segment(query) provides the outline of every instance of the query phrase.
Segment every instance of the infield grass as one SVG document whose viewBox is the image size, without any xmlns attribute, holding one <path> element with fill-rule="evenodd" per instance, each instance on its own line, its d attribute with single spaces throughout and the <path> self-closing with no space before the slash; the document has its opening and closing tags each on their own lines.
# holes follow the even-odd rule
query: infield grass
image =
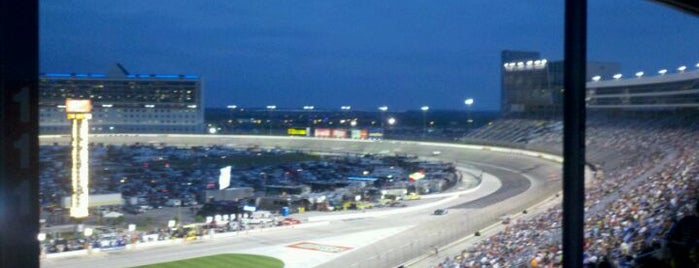
<svg viewBox="0 0 699 268">
<path fill-rule="evenodd" d="M 135 268 L 206 268 L 228 268 L 232 267 L 241 268 L 283 268 L 284 264 L 281 260 L 274 258 L 265 256 L 246 254 L 220 254 L 210 256 L 187 259 L 177 261 L 154 264 L 134 267 Z"/>
</svg>

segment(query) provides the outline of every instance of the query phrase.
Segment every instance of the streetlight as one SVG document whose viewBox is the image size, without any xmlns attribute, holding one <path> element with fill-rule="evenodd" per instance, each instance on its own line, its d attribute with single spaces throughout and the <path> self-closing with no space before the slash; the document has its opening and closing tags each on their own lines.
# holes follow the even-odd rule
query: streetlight
<svg viewBox="0 0 699 268">
<path fill-rule="evenodd" d="M 349 121 L 351 127 L 355 127 L 357 123 L 355 119 L 354 121 L 352 118 L 352 113 L 350 112 L 351 108 L 352 107 L 348 105 L 344 105 L 340 107 L 340 108 L 344 117 L 346 118 L 346 121 Z"/>
<path fill-rule="evenodd" d="M 423 116 L 423 139 L 427 138 L 426 137 L 426 131 L 427 133 L 426 126 L 426 114 L 429 109 L 429 106 L 422 106 L 421 108 Z"/>
<path fill-rule="evenodd" d="M 470 132 L 470 123 L 474 121 L 470 119 L 470 108 L 474 103 L 474 99 L 472 98 L 466 98 L 464 102 L 467 107 L 467 133 Z"/>
<path fill-rule="evenodd" d="M 268 111 L 268 115 L 269 129 L 269 135 L 272 135 L 272 111 L 273 111 L 278 107 L 275 105 L 267 105 L 266 107 Z"/>
<path fill-rule="evenodd" d="M 474 103 L 474 99 L 472 98 L 468 98 L 463 102 L 468 106 L 469 106 L 473 104 Z"/>
<path fill-rule="evenodd" d="M 236 108 L 237 110 L 238 106 L 236 105 L 231 104 L 226 106 L 230 111 L 229 116 L 228 122 L 227 120 L 228 126 L 228 131 L 231 131 L 233 122 L 233 114 Z"/>
<path fill-rule="evenodd" d="M 396 122 L 396 119 L 394 117 L 390 117 L 387 121 L 389 125 L 389 126 L 393 126 Z"/>
<path fill-rule="evenodd" d="M 380 125 L 381 127 L 382 137 L 384 134 L 384 127 L 385 113 L 388 109 L 389 108 L 385 105 L 381 106 L 377 108 L 381 111 L 381 121 Z"/>
<path fill-rule="evenodd" d="M 311 114 L 307 115 L 306 116 L 306 126 L 307 132 L 310 131 L 310 127 L 311 127 L 309 123 L 312 116 Z M 311 105 L 305 105 L 307 106 L 303 106 L 303 110 L 306 111 L 310 111 L 314 110 L 315 107 Z"/>
<path fill-rule="evenodd" d="M 90 240 L 91 240 L 90 238 L 93 234 L 93 229 L 91 228 L 84 228 L 83 233 L 85 241 L 84 243 L 85 243 L 84 245 L 87 249 L 89 246 Z"/>
</svg>

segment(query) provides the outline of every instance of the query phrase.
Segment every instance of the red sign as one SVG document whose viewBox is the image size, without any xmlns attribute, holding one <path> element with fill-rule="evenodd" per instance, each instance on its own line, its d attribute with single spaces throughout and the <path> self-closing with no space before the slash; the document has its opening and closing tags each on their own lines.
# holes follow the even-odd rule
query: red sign
<svg viewBox="0 0 699 268">
<path fill-rule="evenodd" d="M 318 128 L 316 129 L 315 130 L 315 137 L 329 138 L 331 136 L 332 130 L 330 129 Z"/>
<path fill-rule="evenodd" d="M 347 136 L 347 130 L 343 129 L 334 129 L 332 135 L 335 138 L 346 138 Z"/>
</svg>

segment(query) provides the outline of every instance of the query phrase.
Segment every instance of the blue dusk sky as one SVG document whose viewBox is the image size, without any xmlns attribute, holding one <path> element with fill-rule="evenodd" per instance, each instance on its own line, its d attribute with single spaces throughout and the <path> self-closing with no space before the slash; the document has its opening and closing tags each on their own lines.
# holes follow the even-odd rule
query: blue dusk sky
<svg viewBox="0 0 699 268">
<path fill-rule="evenodd" d="M 464 98 L 475 98 L 473 110 L 498 110 L 500 95 L 500 51 L 505 50 L 539 51 L 544 59 L 563 60 L 563 1 L 443 0 L 366 1 L 362 0 L 206 1 L 156 0 L 95 1 L 91 0 L 42 1 L 40 5 L 40 72 L 85 72 L 104 73 L 119 62 L 132 73 L 197 74 L 203 78 L 205 107 L 219 107 L 234 104 L 244 107 L 262 107 L 273 104 L 281 108 L 297 108 L 310 104 L 320 108 L 338 109 L 342 105 L 351 105 L 353 109 L 374 110 L 381 105 L 388 105 L 390 110 L 416 110 L 424 104 L 434 109 L 465 109 Z M 620 62 L 626 77 L 638 71 L 653 73 L 662 68 L 673 70 L 683 64 L 694 70 L 699 59 L 699 18 L 653 2 L 633 0 L 589 0 L 588 60 Z"/>
</svg>

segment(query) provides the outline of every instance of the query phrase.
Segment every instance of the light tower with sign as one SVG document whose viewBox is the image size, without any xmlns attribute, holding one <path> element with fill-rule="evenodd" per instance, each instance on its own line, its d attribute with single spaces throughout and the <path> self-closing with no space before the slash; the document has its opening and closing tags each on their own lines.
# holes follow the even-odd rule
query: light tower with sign
<svg viewBox="0 0 699 268">
<path fill-rule="evenodd" d="M 72 218 L 81 219 L 88 216 L 88 201 L 89 187 L 88 189 L 89 173 L 88 144 L 88 120 L 91 119 L 91 101 L 79 99 L 66 99 L 66 106 L 67 119 L 71 121 L 71 152 L 72 162 L 71 175 L 72 189 L 70 215 Z"/>
</svg>

